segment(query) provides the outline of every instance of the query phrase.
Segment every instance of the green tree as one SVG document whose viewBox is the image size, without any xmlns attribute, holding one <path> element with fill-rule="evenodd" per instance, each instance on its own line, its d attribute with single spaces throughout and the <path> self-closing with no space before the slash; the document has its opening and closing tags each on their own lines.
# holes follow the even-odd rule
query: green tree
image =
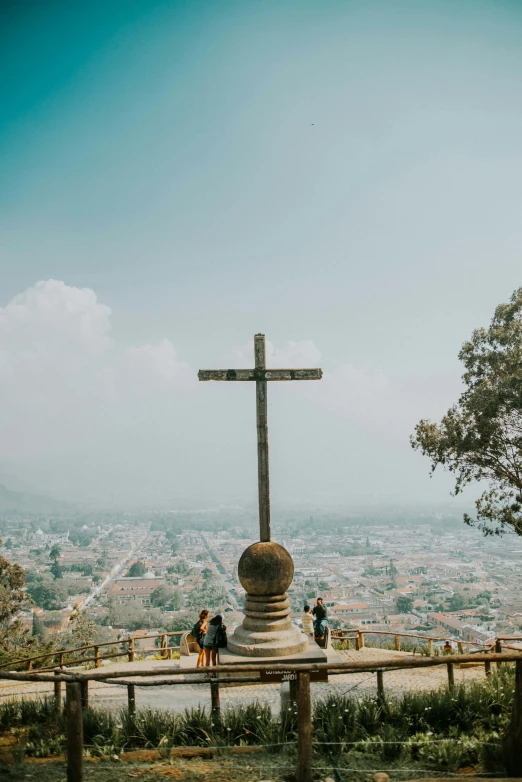
<svg viewBox="0 0 522 782">
<path fill-rule="evenodd" d="M 71 614 L 70 621 L 70 635 L 73 646 L 85 646 L 93 643 L 96 633 L 96 626 L 94 620 L 90 618 L 86 611 L 76 611 Z"/>
<path fill-rule="evenodd" d="M 155 589 L 151 595 L 151 605 L 166 610 L 180 610 L 183 606 L 184 602 L 182 592 L 178 589 L 174 589 L 170 588 L 166 585 L 160 585 Z"/>
<path fill-rule="evenodd" d="M 50 571 L 56 580 L 62 578 L 63 574 L 63 570 L 61 566 L 59 564 L 57 560 L 54 560 L 50 568 Z"/>
<path fill-rule="evenodd" d="M 187 600 L 188 606 L 197 610 L 202 610 L 203 608 L 214 609 L 221 607 L 226 600 L 226 593 L 222 585 L 214 582 L 210 583 L 206 582 L 201 588 L 195 589 L 191 592 Z"/>
<path fill-rule="evenodd" d="M 171 632 L 190 630 L 194 625 L 198 618 L 198 613 L 195 611 L 181 611 L 175 615 L 170 622 L 167 630 Z"/>
<path fill-rule="evenodd" d="M 54 581 L 47 578 L 38 577 L 37 579 L 31 581 L 28 585 L 28 591 L 35 604 L 39 607 L 48 610 L 56 610 L 62 607 L 67 597 L 65 586 L 60 582 Z"/>
<path fill-rule="evenodd" d="M 452 611 L 458 611 L 463 609 L 467 607 L 468 603 L 461 594 L 455 594 L 450 598 L 449 603 L 449 609 Z"/>
<path fill-rule="evenodd" d="M 185 576 L 188 575 L 190 569 L 188 565 L 184 559 L 180 558 L 178 558 L 175 565 L 177 573 L 181 576 Z"/>
<path fill-rule="evenodd" d="M 406 613 L 410 613 L 413 607 L 413 600 L 411 597 L 400 595 L 397 599 L 396 603 L 397 611 L 401 614 Z"/>
<path fill-rule="evenodd" d="M 59 559 L 61 555 L 61 551 L 60 547 L 56 544 L 54 544 L 51 549 L 49 553 L 49 558 L 55 562 Z"/>
<path fill-rule="evenodd" d="M 488 329 L 480 328 L 474 331 L 470 340 L 464 343 L 458 355 L 464 366 L 463 380 L 465 388 L 457 403 L 451 407 L 438 424 L 424 419 L 419 422 L 411 439 L 412 447 L 430 458 L 432 473 L 439 465 L 455 475 L 454 494 L 460 494 L 468 484 L 487 480 L 489 485 L 476 502 L 476 519 L 464 514 L 464 522 L 477 526 L 486 535 L 501 534 L 508 529 L 522 536 L 522 287 L 513 293 L 509 302 L 498 306 Z"/>
<path fill-rule="evenodd" d="M 147 571 L 144 561 L 139 560 L 134 562 L 129 569 L 128 573 L 128 577 L 137 577 L 135 578 L 143 577 Z"/>
<path fill-rule="evenodd" d="M 15 630 L 12 626 L 16 621 L 17 616 L 27 599 L 24 589 L 26 584 L 26 579 L 24 570 L 20 565 L 11 563 L 3 557 L 0 557 L 0 646 L 8 646 L 10 641 L 13 636 L 12 630 Z"/>
<path fill-rule="evenodd" d="M 43 622 L 41 618 L 35 613 L 33 613 L 32 624 L 32 636 L 39 641 L 45 641 L 47 635 L 47 631 Z"/>
</svg>

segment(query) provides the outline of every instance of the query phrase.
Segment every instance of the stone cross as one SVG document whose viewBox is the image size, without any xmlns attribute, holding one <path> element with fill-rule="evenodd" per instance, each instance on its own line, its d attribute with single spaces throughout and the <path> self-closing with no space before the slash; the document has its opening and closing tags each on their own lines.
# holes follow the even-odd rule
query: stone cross
<svg viewBox="0 0 522 782">
<path fill-rule="evenodd" d="M 270 542 L 270 511 L 269 466 L 267 412 L 267 381 L 312 380 L 318 380 L 322 378 L 322 369 L 266 369 L 265 334 L 255 334 L 254 341 L 255 369 L 199 370 L 198 377 L 200 381 L 256 381 L 257 443 L 258 459 L 258 485 L 259 507 L 260 542 Z"/>
</svg>

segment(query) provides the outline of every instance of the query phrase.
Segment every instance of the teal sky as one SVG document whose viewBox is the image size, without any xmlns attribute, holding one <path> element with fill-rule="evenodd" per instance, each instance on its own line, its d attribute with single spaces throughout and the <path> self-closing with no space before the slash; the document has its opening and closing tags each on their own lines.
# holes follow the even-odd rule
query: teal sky
<svg viewBox="0 0 522 782">
<path fill-rule="evenodd" d="M 428 481 L 428 465 L 409 450 L 407 437 L 419 417 L 439 417 L 459 391 L 457 351 L 474 327 L 488 323 L 495 306 L 522 284 L 522 3 L 485 1 L 267 0 L 160 2 L 153 0 L 7 2 L 0 15 L 0 308 L 0 367 L 8 380 L 0 391 L 0 465 L 60 494 L 131 496 L 141 480 L 153 496 L 222 496 L 255 497 L 253 397 L 247 390 L 191 385 L 196 369 L 249 358 L 240 348 L 263 330 L 283 360 L 317 359 L 329 377 L 320 389 L 274 388 L 271 410 L 275 497 L 304 495 L 438 500 L 447 497 L 448 481 Z M 93 392 L 110 379 L 112 401 Z"/>
</svg>

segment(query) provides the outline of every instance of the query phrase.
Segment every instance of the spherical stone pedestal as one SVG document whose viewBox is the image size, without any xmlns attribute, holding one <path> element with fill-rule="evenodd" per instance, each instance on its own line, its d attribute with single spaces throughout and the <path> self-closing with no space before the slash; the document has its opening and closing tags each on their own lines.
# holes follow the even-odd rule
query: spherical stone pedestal
<svg viewBox="0 0 522 782">
<path fill-rule="evenodd" d="M 243 552 L 238 565 L 238 574 L 240 582 L 247 592 L 244 608 L 245 619 L 228 640 L 228 649 L 236 654 L 252 657 L 275 657 L 296 654 L 306 650 L 308 646 L 308 638 L 291 622 L 289 601 L 286 592 L 292 581 L 294 569 L 292 558 L 281 545 L 271 542 L 252 544 Z"/>
</svg>

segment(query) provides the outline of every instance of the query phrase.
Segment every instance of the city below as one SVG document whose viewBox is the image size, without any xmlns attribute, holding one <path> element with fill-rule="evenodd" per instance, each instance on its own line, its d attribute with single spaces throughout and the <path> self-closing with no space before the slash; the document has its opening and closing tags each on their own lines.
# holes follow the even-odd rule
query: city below
<svg viewBox="0 0 522 782">
<path fill-rule="evenodd" d="M 34 604 L 25 606 L 19 616 L 25 629 L 42 640 L 51 639 L 63 648 L 74 646 L 74 618 L 81 613 L 91 620 L 89 643 L 142 636 L 141 648 L 147 649 L 147 637 L 163 632 L 191 629 L 201 609 L 223 614 L 229 631 L 241 622 L 244 593 L 237 576 L 238 561 L 245 548 L 256 539 L 255 511 L 218 507 L 208 511 L 75 513 L 47 516 L 5 512 L 1 518 L 2 556 L 26 570 L 26 589 Z M 288 550 L 294 560 L 295 572 L 289 595 L 294 622 L 300 624 L 303 606 L 323 597 L 331 628 L 418 634 L 481 645 L 500 635 L 516 635 L 522 630 L 521 541 L 511 535 L 487 538 L 463 524 L 459 513 L 405 512 L 386 510 L 365 516 L 338 512 L 304 514 L 299 510 L 290 511 L 274 525 L 274 538 Z"/>
</svg>

